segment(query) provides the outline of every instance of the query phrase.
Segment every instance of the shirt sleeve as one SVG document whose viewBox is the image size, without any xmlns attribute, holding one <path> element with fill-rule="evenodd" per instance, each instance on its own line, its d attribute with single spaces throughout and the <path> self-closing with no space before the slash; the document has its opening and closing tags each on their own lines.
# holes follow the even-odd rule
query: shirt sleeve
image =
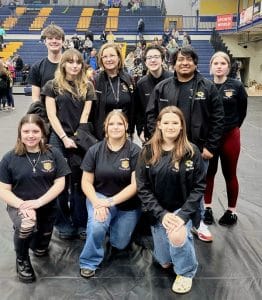
<svg viewBox="0 0 262 300">
<path fill-rule="evenodd" d="M 10 153 L 7 153 L 2 159 L 0 163 L 0 182 L 7 184 L 12 184 L 12 179 L 11 170 L 9 168 L 9 163 L 11 158 Z"/>
<path fill-rule="evenodd" d="M 60 151 L 54 148 L 52 148 L 52 152 L 56 165 L 57 170 L 56 174 L 56 178 L 62 177 L 67 175 L 71 173 L 70 167 L 68 165 L 65 159 L 61 153 L 60 152 Z"/>
<path fill-rule="evenodd" d="M 86 101 L 92 101 L 97 100 L 96 94 L 93 83 L 90 81 L 88 81 L 87 90 Z"/>
<path fill-rule="evenodd" d="M 34 65 L 33 65 L 30 70 L 29 72 L 28 79 L 28 83 L 35 86 L 40 87 L 41 87 L 40 77 L 39 74 L 39 65 L 38 63 Z"/>
<path fill-rule="evenodd" d="M 49 80 L 43 87 L 41 91 L 41 95 L 46 96 L 53 98 L 55 98 L 57 95 L 54 89 L 54 84 L 53 80 Z"/>
<path fill-rule="evenodd" d="M 91 147 L 90 147 L 85 156 L 83 160 L 81 165 L 81 169 L 86 172 L 89 172 L 94 173 L 95 171 L 95 160 L 97 149 L 96 145 L 95 145 Z"/>
</svg>

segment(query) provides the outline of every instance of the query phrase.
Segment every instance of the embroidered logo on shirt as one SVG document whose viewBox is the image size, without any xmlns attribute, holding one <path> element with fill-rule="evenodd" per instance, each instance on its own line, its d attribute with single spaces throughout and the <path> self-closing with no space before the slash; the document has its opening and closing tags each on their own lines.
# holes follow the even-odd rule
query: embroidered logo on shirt
<svg viewBox="0 0 262 300">
<path fill-rule="evenodd" d="M 127 158 L 123 159 L 121 159 L 120 162 L 120 169 L 125 170 L 129 170 L 130 168 L 129 159 Z"/>
<path fill-rule="evenodd" d="M 206 99 L 205 94 L 203 91 L 197 91 L 196 94 L 195 100 L 205 100 Z"/>
<path fill-rule="evenodd" d="M 192 160 L 187 160 L 185 161 L 186 171 L 193 170 L 194 169 L 193 162 Z"/>
<path fill-rule="evenodd" d="M 233 95 L 233 91 L 235 90 L 230 89 L 228 90 L 224 90 L 224 95 L 225 93 L 226 98 L 231 98 Z"/>
<path fill-rule="evenodd" d="M 42 171 L 47 172 L 52 172 L 54 169 L 53 161 L 49 160 L 48 161 L 44 161 L 40 162 L 42 163 Z"/>
</svg>

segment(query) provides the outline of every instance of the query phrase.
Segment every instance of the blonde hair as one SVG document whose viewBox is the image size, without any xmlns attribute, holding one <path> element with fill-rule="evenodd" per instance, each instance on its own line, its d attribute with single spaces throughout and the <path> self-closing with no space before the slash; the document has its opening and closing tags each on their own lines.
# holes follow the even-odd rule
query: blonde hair
<svg viewBox="0 0 262 300">
<path fill-rule="evenodd" d="M 87 92 L 88 79 L 86 75 L 86 70 L 84 66 L 84 61 L 82 55 L 78 50 L 74 49 L 68 49 L 63 53 L 57 69 L 55 73 L 55 76 L 54 80 L 55 84 L 55 88 L 59 94 L 65 94 L 65 92 L 68 92 L 74 96 L 79 100 L 85 100 Z M 68 62 L 73 60 L 77 57 L 77 62 L 81 64 L 81 70 L 74 81 L 74 86 L 70 85 L 70 84 L 66 78 L 66 71 L 65 66 L 67 61 Z"/>
<path fill-rule="evenodd" d="M 100 67 L 104 70 L 103 59 L 102 60 L 103 53 L 105 49 L 111 48 L 115 50 L 119 59 L 118 66 L 118 70 L 123 69 L 124 65 L 123 59 L 120 47 L 117 44 L 113 43 L 105 43 L 100 49 L 98 53 L 98 62 Z"/>
<path fill-rule="evenodd" d="M 126 133 L 125 139 L 127 139 L 128 135 L 127 133 L 128 125 L 128 120 L 125 114 L 120 110 L 114 110 L 110 112 L 109 112 L 104 122 L 104 130 L 106 139 L 108 139 L 108 130 L 109 122 L 111 118 L 111 117 L 115 116 L 119 116 L 122 121 L 123 121 Z"/>
<path fill-rule="evenodd" d="M 188 140 L 186 130 L 186 124 L 184 116 L 181 110 L 175 106 L 167 106 L 161 110 L 157 118 L 157 123 L 154 133 L 152 137 L 145 145 L 150 145 L 150 148 L 152 156 L 148 159 L 145 152 L 143 154 L 147 163 L 153 165 L 159 162 L 162 155 L 162 149 L 163 139 L 162 132 L 159 128 L 158 125 L 161 121 L 164 114 L 168 113 L 172 113 L 178 116 L 181 122 L 181 129 L 178 136 L 174 142 L 174 147 L 172 151 L 172 165 L 177 168 L 181 160 L 188 152 L 191 158 L 195 154 L 192 146 Z"/>
<path fill-rule="evenodd" d="M 211 58 L 210 61 L 210 75 L 214 74 L 212 72 L 212 64 L 215 58 L 220 57 L 222 57 L 227 62 L 228 66 L 228 71 L 226 75 L 228 75 L 230 71 L 231 67 L 231 64 L 230 59 L 227 53 L 226 53 L 222 51 L 219 51 L 215 53 L 214 54 Z"/>
</svg>

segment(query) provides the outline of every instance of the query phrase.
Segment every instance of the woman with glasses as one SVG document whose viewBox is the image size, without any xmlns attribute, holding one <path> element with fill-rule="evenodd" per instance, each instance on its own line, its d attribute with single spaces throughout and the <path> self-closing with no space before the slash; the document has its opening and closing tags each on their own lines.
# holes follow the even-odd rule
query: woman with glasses
<svg viewBox="0 0 262 300">
<path fill-rule="evenodd" d="M 95 81 L 97 100 L 93 104 L 91 114 L 96 137 L 100 140 L 104 138 L 103 126 L 105 119 L 108 113 L 115 109 L 122 111 L 127 116 L 129 125 L 127 134 L 132 135 L 134 131 L 134 87 L 132 78 L 128 73 L 123 70 L 124 66 L 121 51 L 117 44 L 112 43 L 110 44 L 107 43 L 102 46 L 98 54 L 98 61 L 102 71 L 96 76 Z"/>
</svg>

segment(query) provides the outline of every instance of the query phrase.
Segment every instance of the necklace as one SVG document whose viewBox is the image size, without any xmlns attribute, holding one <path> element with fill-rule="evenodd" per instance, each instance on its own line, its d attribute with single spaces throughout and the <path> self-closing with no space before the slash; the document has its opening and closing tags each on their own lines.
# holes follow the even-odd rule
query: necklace
<svg viewBox="0 0 262 300">
<path fill-rule="evenodd" d="M 36 173 L 36 167 L 39 161 L 41 155 L 41 151 L 40 150 L 37 158 L 38 159 L 34 159 L 32 161 L 27 153 L 26 151 L 26 157 L 28 161 L 32 167 L 32 172 L 35 173 Z"/>
<path fill-rule="evenodd" d="M 123 147 L 126 142 L 126 140 L 122 143 L 119 145 L 114 145 L 114 146 L 108 141 L 110 140 L 107 140 L 107 144 L 110 149 L 110 150 L 114 151 L 118 151 Z"/>
<path fill-rule="evenodd" d="M 108 77 L 110 85 L 114 98 L 118 104 L 119 100 L 120 86 L 120 78 L 118 75 L 117 88 L 116 93 L 113 86 L 112 81 L 110 77 Z"/>
</svg>

